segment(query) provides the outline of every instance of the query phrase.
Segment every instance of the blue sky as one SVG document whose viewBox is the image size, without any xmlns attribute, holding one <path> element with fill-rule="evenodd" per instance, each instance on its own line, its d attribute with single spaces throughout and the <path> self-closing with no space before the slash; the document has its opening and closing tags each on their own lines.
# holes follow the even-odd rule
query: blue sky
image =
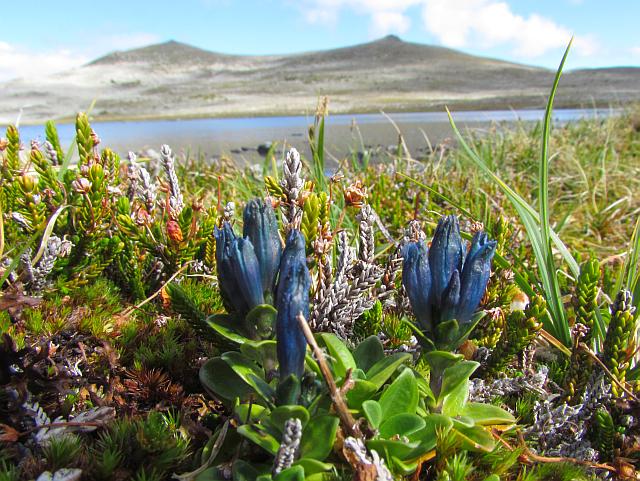
<svg viewBox="0 0 640 481">
<path fill-rule="evenodd" d="M 139 0 L 99 2 L 60 0 L 53 2 L 23 0 L 19 2 L 3 2 L 0 24 L 0 80 L 62 70 L 80 65 L 106 53 L 173 39 L 218 52 L 240 54 L 274 54 L 326 49 L 362 43 L 389 34 L 395 34 L 408 41 L 452 47 L 473 54 L 555 68 L 571 35 L 577 36 L 567 68 L 627 65 L 640 66 L 640 0 L 243 0 Z"/>
</svg>

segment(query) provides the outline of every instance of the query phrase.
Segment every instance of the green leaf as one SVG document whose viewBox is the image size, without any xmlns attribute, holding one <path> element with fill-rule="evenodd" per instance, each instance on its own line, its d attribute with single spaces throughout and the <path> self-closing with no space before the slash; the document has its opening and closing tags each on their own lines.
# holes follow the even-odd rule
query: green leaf
<svg viewBox="0 0 640 481">
<path fill-rule="evenodd" d="M 240 352 L 249 358 L 261 365 L 264 371 L 267 372 L 274 370 L 277 364 L 277 352 L 276 354 L 277 344 L 275 340 L 255 341 L 248 340 L 240 346 Z"/>
<path fill-rule="evenodd" d="M 336 336 L 330 333 L 321 333 L 318 337 L 322 340 L 328 351 L 331 358 L 334 375 L 339 378 L 345 378 L 347 370 L 354 370 L 357 368 L 356 363 L 348 347 Z"/>
<path fill-rule="evenodd" d="M 310 418 L 309 413 L 305 407 L 294 405 L 290 405 L 286 406 L 280 406 L 272 410 L 271 414 L 269 417 L 270 424 L 281 433 L 283 432 L 284 426 L 288 419 L 295 418 L 300 419 L 303 428 L 306 425 Z"/>
<path fill-rule="evenodd" d="M 36 253 L 33 257 L 31 261 L 34 266 L 41 258 L 45 251 L 54 228 L 57 220 L 62 213 L 69 205 L 65 205 L 57 208 L 57 209 L 48 221 L 44 232 L 42 236 L 40 247 Z"/>
<path fill-rule="evenodd" d="M 272 455 L 275 456 L 281 444 L 272 436 L 262 429 L 257 427 L 257 425 L 242 425 L 237 428 L 237 432 L 244 437 L 248 439 L 268 452 Z"/>
<path fill-rule="evenodd" d="M 360 379 L 355 379 L 353 386 L 346 394 L 346 400 L 349 408 L 359 410 L 364 402 L 372 397 L 378 390 L 376 385 L 368 381 Z"/>
<path fill-rule="evenodd" d="M 294 373 L 290 373 L 285 379 L 281 379 L 278 384 L 276 390 L 276 401 L 277 405 L 295 405 L 299 403 L 301 392 L 301 384 L 299 378 Z"/>
<path fill-rule="evenodd" d="M 308 369 L 309 370 L 316 374 L 319 378 L 322 378 L 323 376 L 322 372 L 316 360 L 311 355 L 309 350 L 307 350 L 305 357 L 305 364 Z"/>
<path fill-rule="evenodd" d="M 456 390 L 460 384 L 467 383 L 471 375 L 478 367 L 480 363 L 473 361 L 466 361 L 459 361 L 445 369 L 444 371 L 440 393 L 438 399 L 439 405 L 446 396 Z"/>
<path fill-rule="evenodd" d="M 264 407 L 254 403 L 244 403 L 238 405 L 234 407 L 234 412 L 242 424 L 250 424 L 258 422 L 268 415 L 268 410 Z"/>
<path fill-rule="evenodd" d="M 339 419 L 331 415 L 325 415 L 314 417 L 306 426 L 303 432 L 300 445 L 300 458 L 309 458 L 321 461 L 327 457 L 333 448 L 339 423 Z"/>
<path fill-rule="evenodd" d="M 385 358 L 383 345 L 378 337 L 374 335 L 367 338 L 358 345 L 354 351 L 353 354 L 357 367 L 366 372 L 369 369 L 376 363 Z"/>
<path fill-rule="evenodd" d="M 475 422 L 474 421 L 471 417 L 463 416 L 458 416 L 450 418 L 452 419 L 454 429 L 461 428 L 470 428 L 475 426 Z"/>
<path fill-rule="evenodd" d="M 249 463 L 240 459 L 238 459 L 233 462 L 232 467 L 232 473 L 233 481 L 255 481 L 259 474 L 260 474 L 258 470 Z"/>
<path fill-rule="evenodd" d="M 429 382 L 420 374 L 414 371 L 414 375 L 417 381 L 419 396 L 419 398 L 426 398 L 425 401 L 429 404 L 434 405 L 436 400 L 434 395 L 429 385 Z"/>
<path fill-rule="evenodd" d="M 464 359 L 464 356 L 446 351 L 431 351 L 425 353 L 424 356 L 430 368 L 430 384 L 438 384 L 438 394 L 441 390 L 441 385 L 445 370 L 449 367 Z M 433 395 L 437 393 L 432 391 Z"/>
<path fill-rule="evenodd" d="M 204 388 L 215 397 L 231 401 L 237 398 L 242 399 L 248 398 L 252 391 L 251 387 L 238 376 L 225 361 L 218 357 L 209 360 L 202 366 L 199 372 L 200 381 Z"/>
<path fill-rule="evenodd" d="M 551 120 L 554 100 L 564 65 L 568 55 L 573 39 L 572 37 L 566 49 L 556 74 L 547 103 L 544 119 L 541 157 L 539 168 L 538 196 L 540 217 L 541 258 L 536 255 L 539 264 L 542 260 L 545 265 L 543 281 L 547 295 L 546 299 L 549 308 L 553 313 L 553 317 L 559 329 L 554 335 L 560 335 L 560 339 L 565 345 L 569 346 L 571 342 L 571 336 L 560 290 L 560 286 L 552 248 L 551 230 L 548 195 L 549 191 L 549 181 L 548 177 L 549 169 L 549 142 L 551 127 Z"/>
<path fill-rule="evenodd" d="M 439 198 L 441 199 L 465 215 L 465 217 L 473 218 L 475 216 L 469 210 L 465 208 L 462 204 L 458 203 L 453 199 L 444 195 L 436 189 L 402 172 L 397 172 L 396 175 L 404 178 L 414 183 L 429 192 L 433 198 Z"/>
<path fill-rule="evenodd" d="M 472 402 L 467 402 L 461 413 L 473 419 L 476 424 L 481 425 L 508 425 L 515 424 L 516 421 L 513 415 L 505 410 L 495 405 Z"/>
<path fill-rule="evenodd" d="M 274 389 L 266 383 L 263 378 L 264 374 L 250 359 L 238 352 L 231 351 L 223 354 L 221 357 L 241 379 L 251 386 L 258 395 L 270 406 L 272 406 L 275 395 Z"/>
<path fill-rule="evenodd" d="M 443 322 L 436 326 L 437 349 L 445 351 L 454 351 L 468 338 L 479 322 L 485 315 L 485 312 L 481 311 L 474 314 L 468 322 L 460 324 L 455 319 Z"/>
<path fill-rule="evenodd" d="M 481 426 L 477 426 L 470 427 L 456 426 L 453 432 L 454 432 L 463 440 L 463 445 L 468 449 L 479 450 L 489 452 L 493 450 L 495 446 L 495 440 L 487 430 Z"/>
<path fill-rule="evenodd" d="M 380 405 L 377 401 L 373 400 L 365 400 L 362 405 L 362 411 L 372 427 L 375 429 L 378 429 L 382 420 L 383 416 L 382 409 Z"/>
<path fill-rule="evenodd" d="M 490 474 L 489 476 L 484 479 L 484 481 L 500 481 L 500 477 L 496 474 Z"/>
<path fill-rule="evenodd" d="M 224 477 L 219 473 L 218 467 L 210 467 L 205 470 L 197 475 L 194 479 L 194 481 L 226 481 Z"/>
<path fill-rule="evenodd" d="M 305 481 L 333 481 L 335 478 L 333 474 L 334 473 L 322 472 L 321 473 L 317 473 L 310 475 L 305 475 Z"/>
<path fill-rule="evenodd" d="M 395 467 L 394 471 L 396 471 L 405 476 L 411 475 L 416 470 L 418 465 L 417 461 L 408 462 L 400 459 L 392 455 L 391 460 L 391 464 Z"/>
<path fill-rule="evenodd" d="M 418 403 L 418 389 L 417 382 L 411 369 L 405 369 L 383 393 L 379 400 L 382 411 L 382 415 L 386 419 L 396 414 L 405 413 L 415 413 Z"/>
<path fill-rule="evenodd" d="M 304 470 L 302 466 L 296 465 L 297 466 L 292 466 L 282 471 L 273 478 L 274 481 L 305 481 Z"/>
<path fill-rule="evenodd" d="M 260 338 L 263 339 L 270 337 L 272 334 L 277 314 L 277 310 L 272 306 L 268 304 L 262 304 L 253 308 L 245 317 L 245 323 L 249 325 L 251 332 L 254 328 Z"/>
<path fill-rule="evenodd" d="M 451 351 L 457 348 L 460 344 L 456 345 L 459 333 L 459 326 L 458 321 L 454 319 L 443 321 L 436 325 L 435 329 L 436 349 L 444 351 Z"/>
<path fill-rule="evenodd" d="M 366 442 L 367 448 L 376 450 L 381 456 L 386 453 L 391 456 L 395 456 L 401 459 L 407 459 L 414 450 L 420 445 L 415 442 L 406 442 L 375 438 Z"/>
<path fill-rule="evenodd" d="M 205 323 L 211 327 L 215 332 L 215 333 L 236 344 L 244 344 L 248 339 L 242 335 L 238 334 L 231 326 L 235 322 L 232 317 L 226 314 L 215 314 L 205 318 Z"/>
<path fill-rule="evenodd" d="M 436 447 L 438 431 L 442 431 L 445 435 L 452 427 L 453 423 L 450 417 L 439 414 L 429 414 L 424 418 L 425 424 L 424 428 L 409 436 L 409 439 L 413 442 L 419 442 L 421 450 L 428 451 Z"/>
<path fill-rule="evenodd" d="M 465 405 L 468 400 L 469 392 L 468 380 L 459 384 L 446 395 L 442 397 L 441 413 L 450 416 L 456 416 L 460 415 Z"/>
<path fill-rule="evenodd" d="M 427 425 L 423 418 L 415 414 L 407 413 L 401 413 L 390 417 L 382 422 L 379 431 L 381 437 L 388 438 L 392 438 L 394 435 L 409 436 L 424 428 Z"/>
<path fill-rule="evenodd" d="M 395 353 L 390 356 L 388 356 L 377 362 L 366 372 L 367 380 L 375 385 L 376 385 L 379 390 L 391 376 L 392 376 L 399 366 L 411 358 L 410 353 Z"/>
<path fill-rule="evenodd" d="M 293 466 L 302 466 L 305 474 L 305 479 L 312 475 L 329 471 L 333 469 L 333 464 L 329 463 L 325 463 L 318 460 L 307 457 L 304 457 L 293 463 Z"/>
</svg>

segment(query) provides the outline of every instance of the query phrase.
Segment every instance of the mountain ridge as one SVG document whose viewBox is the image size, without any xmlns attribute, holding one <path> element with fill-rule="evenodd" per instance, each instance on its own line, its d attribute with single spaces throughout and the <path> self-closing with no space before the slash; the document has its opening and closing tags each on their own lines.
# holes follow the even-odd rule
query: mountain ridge
<svg viewBox="0 0 640 481">
<path fill-rule="evenodd" d="M 543 107 L 555 72 L 544 68 L 467 54 L 453 49 L 404 41 L 395 35 L 365 43 L 335 49 L 280 55 L 234 55 L 210 51 L 174 40 L 129 50 L 112 52 L 75 69 L 45 77 L 16 80 L 0 83 L 0 123 L 11 121 L 22 109 L 24 122 L 41 122 L 48 119 L 68 119 L 97 100 L 93 115 L 99 119 L 172 118 L 219 116 L 286 115 L 313 113 L 318 97 L 328 95 L 333 113 L 438 110 L 448 105 L 459 110 L 466 109 Z M 556 101 L 558 106 L 587 107 L 640 100 L 640 67 L 605 68 L 567 71 L 562 79 Z"/>
</svg>

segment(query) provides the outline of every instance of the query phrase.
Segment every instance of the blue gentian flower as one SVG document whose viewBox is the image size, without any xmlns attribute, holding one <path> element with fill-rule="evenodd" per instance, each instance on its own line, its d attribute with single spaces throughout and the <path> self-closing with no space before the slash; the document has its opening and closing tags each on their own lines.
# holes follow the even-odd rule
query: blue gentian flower
<svg viewBox="0 0 640 481">
<path fill-rule="evenodd" d="M 237 295 L 239 290 L 238 285 L 232 270 L 229 256 L 225 254 L 229 252 L 232 244 L 237 237 L 229 223 L 225 221 L 221 228 L 214 227 L 214 235 L 216 242 L 216 262 L 218 283 L 225 306 L 229 312 L 247 312 L 247 308 L 243 298 Z"/>
<path fill-rule="evenodd" d="M 461 277 L 461 283 L 460 298 L 462 302 L 459 303 L 456 314 L 458 319 L 470 319 L 480 302 L 483 296 L 490 276 L 492 259 L 495 253 L 496 241 L 492 241 L 488 240 L 487 234 L 483 232 L 477 232 L 474 236 L 472 240 L 470 251 L 465 261 Z"/>
<path fill-rule="evenodd" d="M 270 203 L 257 198 L 248 202 L 243 211 L 243 236 L 251 241 L 259 264 L 262 288 L 265 297 L 271 298 L 274 287 L 279 266 L 282 248 L 279 233 L 278 225 L 274 211 Z"/>
<path fill-rule="evenodd" d="M 474 313 L 478 307 L 486 289 L 490 274 L 492 259 L 495 253 L 496 242 L 489 240 L 485 232 L 478 232 L 474 236 L 467 254 L 467 243 L 461 239 L 458 221 L 455 216 L 447 216 L 440 219 L 429 250 L 423 241 L 407 243 L 403 252 L 403 284 L 419 326 L 427 338 L 438 337 L 437 326 L 451 320 L 456 320 L 462 334 L 469 325 Z"/>
<path fill-rule="evenodd" d="M 308 320 L 309 314 L 309 292 L 311 280 L 306 262 L 305 251 L 305 238 L 299 230 L 291 230 L 288 236 L 285 248 L 281 258 L 276 297 L 277 316 L 276 320 L 277 352 L 279 367 L 280 379 L 285 379 L 289 374 L 294 374 L 300 378 L 304 371 L 304 361 L 307 343 L 297 318 L 300 313 Z"/>
<path fill-rule="evenodd" d="M 261 276 L 259 264 L 252 243 L 248 239 L 240 238 L 236 238 L 230 246 L 229 255 L 232 271 L 235 277 L 241 295 L 243 296 L 250 310 L 257 305 L 264 304 L 264 299 L 261 284 Z"/>
<path fill-rule="evenodd" d="M 454 271 L 461 272 L 464 259 L 465 247 L 462 242 L 460 234 L 458 221 L 456 216 L 450 215 L 441 218 L 437 225 L 431 245 L 429 255 L 429 263 L 432 275 L 432 279 L 431 292 L 434 299 L 435 303 L 440 304 L 447 288 L 451 281 Z"/>
<path fill-rule="evenodd" d="M 306 245 L 304 236 L 298 229 L 292 229 L 287 236 L 286 243 L 280 262 L 279 269 L 278 282 L 276 288 L 276 297 L 278 290 L 282 284 L 279 279 L 290 269 L 291 265 L 297 262 L 301 259 L 306 259 Z"/>
<path fill-rule="evenodd" d="M 216 256 L 219 286 L 225 303 L 230 311 L 243 317 L 256 306 L 264 303 L 259 265 L 250 240 L 236 237 L 229 223 L 225 221 L 220 229 L 216 227 L 214 231 L 216 242 Z"/>
<path fill-rule="evenodd" d="M 430 304 L 431 286 L 432 282 L 430 268 L 428 260 L 428 249 L 424 241 L 412 242 L 406 245 L 403 252 L 403 263 L 402 280 L 411 305 L 420 325 L 424 331 L 431 333 L 433 330 Z"/>
</svg>

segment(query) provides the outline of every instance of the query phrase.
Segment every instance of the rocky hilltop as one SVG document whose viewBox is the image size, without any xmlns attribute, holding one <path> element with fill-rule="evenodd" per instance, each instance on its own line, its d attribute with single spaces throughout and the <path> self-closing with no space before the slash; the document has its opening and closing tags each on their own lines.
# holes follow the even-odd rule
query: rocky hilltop
<svg viewBox="0 0 640 481">
<path fill-rule="evenodd" d="M 204 116 L 236 116 L 282 114 L 303 114 L 313 112 L 318 96 L 329 96 L 332 112 L 417 111 L 440 109 L 445 105 L 460 109 L 527 107 L 543 107 L 554 73 L 545 69 L 469 55 L 450 49 L 406 42 L 393 35 L 376 41 L 345 48 L 288 55 L 260 56 L 239 56 L 212 52 L 174 41 L 107 55 L 76 69 L 45 77 L 12 80 L 0 84 L 0 122 L 13 122 L 22 108 L 22 122 L 39 122 L 52 118 L 71 119 L 76 111 L 85 110 L 95 100 L 94 117 L 104 119 L 178 118 Z M 619 104 L 640 99 L 640 68 L 609 68 L 566 72 L 556 102 L 561 106 L 585 106 Z"/>
</svg>

